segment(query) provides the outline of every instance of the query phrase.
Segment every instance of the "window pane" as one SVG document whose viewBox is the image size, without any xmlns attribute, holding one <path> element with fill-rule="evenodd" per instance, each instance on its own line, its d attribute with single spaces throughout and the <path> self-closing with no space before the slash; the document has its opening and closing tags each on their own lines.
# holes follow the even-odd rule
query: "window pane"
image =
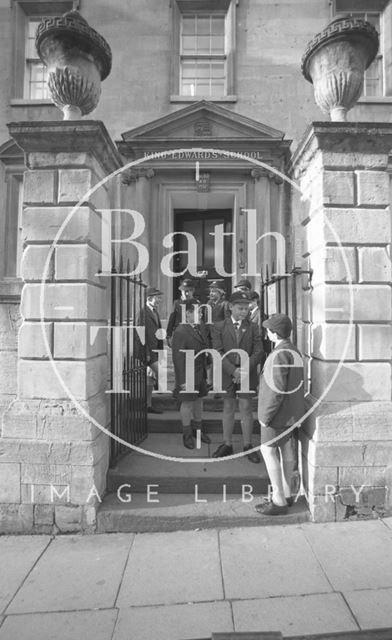
<svg viewBox="0 0 392 640">
<path fill-rule="evenodd" d="M 182 43 L 182 49 L 184 53 L 196 53 L 196 38 L 193 36 L 183 36 Z"/>
<path fill-rule="evenodd" d="M 49 94 L 48 89 L 46 84 L 47 74 L 47 70 L 45 66 L 40 62 L 29 62 L 29 88 L 28 99 L 45 99 L 49 98 Z"/>
<path fill-rule="evenodd" d="M 189 16 L 185 17 L 185 15 L 182 19 L 182 33 L 185 35 L 191 35 L 195 34 L 195 16 Z"/>
<path fill-rule="evenodd" d="M 211 84 L 211 95 L 214 96 L 223 96 L 224 94 L 224 82 L 212 81 Z"/>
<path fill-rule="evenodd" d="M 214 17 L 213 15 L 212 20 L 212 33 L 215 35 L 224 35 L 225 19 L 222 17 Z"/>
<path fill-rule="evenodd" d="M 210 86 L 209 82 L 206 82 L 198 81 L 196 87 L 196 95 L 210 95 Z"/>
<path fill-rule="evenodd" d="M 224 95 L 225 89 L 225 62 L 212 60 L 205 60 L 195 59 L 191 61 L 183 61 L 181 71 L 181 91 L 183 95 Z"/>
<path fill-rule="evenodd" d="M 214 53 L 224 53 L 224 37 L 222 36 L 212 36 L 211 41 L 211 52 Z"/>
<path fill-rule="evenodd" d="M 220 63 L 213 63 L 211 66 L 211 77 L 214 78 L 224 78 L 224 63 L 218 62 Z"/>
<path fill-rule="evenodd" d="M 198 36 L 197 39 L 197 52 L 200 53 L 210 53 L 210 36 Z"/>
<path fill-rule="evenodd" d="M 382 95 L 382 59 L 379 57 L 377 57 L 365 72 L 364 91 L 364 96 L 375 96 Z"/>
<path fill-rule="evenodd" d="M 198 17 L 197 22 L 197 34 L 200 35 L 209 35 L 210 33 L 210 18 L 209 16 L 207 17 Z"/>
</svg>

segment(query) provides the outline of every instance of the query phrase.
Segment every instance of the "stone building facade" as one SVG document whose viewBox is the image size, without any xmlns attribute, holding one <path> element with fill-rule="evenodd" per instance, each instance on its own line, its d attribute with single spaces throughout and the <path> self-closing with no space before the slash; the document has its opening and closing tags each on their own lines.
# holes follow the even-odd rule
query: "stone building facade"
<svg viewBox="0 0 392 640">
<path fill-rule="evenodd" d="M 304 479 L 312 518 L 316 521 L 343 519 L 355 508 L 369 517 L 392 508 L 391 287 L 390 155 L 392 147 L 390 74 L 392 1 L 360 0 L 355 9 L 381 30 L 381 51 L 365 82 L 365 92 L 344 123 L 322 122 L 310 85 L 302 77 L 299 64 L 307 42 L 333 18 L 354 8 L 350 0 L 280 0 L 262 3 L 251 0 L 116 0 L 110 4 L 91 0 L 54 1 L 0 0 L 2 56 L 0 110 L 0 252 L 0 410 L 2 417 L 0 444 L 0 531 L 34 532 L 95 530 L 99 497 L 105 494 L 110 440 L 98 424 L 110 431 L 108 403 L 108 350 L 104 331 L 90 337 L 93 326 L 106 323 L 111 283 L 99 274 L 103 254 L 102 209 L 134 209 L 143 215 L 144 227 L 138 240 L 148 249 L 149 261 L 142 278 L 163 290 L 162 318 L 166 320 L 176 289 L 176 279 L 165 277 L 160 267 L 167 251 L 161 239 L 179 229 L 190 212 L 192 222 L 222 219 L 235 240 L 226 249 L 233 274 L 227 286 L 249 271 L 249 212 L 256 210 L 255 234 L 280 233 L 286 240 L 286 262 L 305 272 L 299 289 L 296 334 L 306 362 L 309 416 L 301 432 Z M 75 8 L 111 44 L 114 70 L 102 86 L 102 97 L 96 110 L 86 120 L 61 122 L 61 114 L 43 93 L 42 72 L 29 47 L 29 30 L 42 16 L 59 14 Z M 210 87 L 203 86 L 195 53 L 187 53 L 186 29 L 196 29 L 191 37 L 204 39 L 207 15 L 210 45 Z M 276 260 L 276 250 L 256 245 L 257 269 Z M 249 275 L 255 289 L 260 285 L 259 272 Z M 103 181 L 103 185 L 84 201 L 87 192 Z M 282 175 L 299 186 L 301 194 Z M 204 187 L 194 177 L 203 175 Z"/>
</svg>

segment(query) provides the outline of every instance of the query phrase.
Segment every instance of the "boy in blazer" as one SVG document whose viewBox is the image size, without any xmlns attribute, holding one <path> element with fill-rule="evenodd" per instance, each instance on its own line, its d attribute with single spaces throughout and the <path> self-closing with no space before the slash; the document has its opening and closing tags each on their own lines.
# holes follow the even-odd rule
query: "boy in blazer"
<svg viewBox="0 0 392 640">
<path fill-rule="evenodd" d="M 146 293 L 146 304 L 141 311 L 138 318 L 137 324 L 145 327 L 145 354 L 147 366 L 150 368 L 153 375 L 147 375 L 147 409 L 148 413 L 159 414 L 163 412 L 152 406 L 152 395 L 155 382 L 158 378 L 158 354 L 156 350 L 163 350 L 163 340 L 156 336 L 157 329 L 161 329 L 161 321 L 158 311 L 158 307 L 162 296 L 162 292 L 154 287 L 148 287 Z"/>
<path fill-rule="evenodd" d="M 272 487 L 272 500 L 268 505 L 260 504 L 255 507 L 257 511 L 266 515 L 285 515 L 292 503 L 291 492 L 291 482 L 295 460 L 292 435 L 292 430 L 287 433 L 288 428 L 299 422 L 304 414 L 304 384 L 303 363 L 301 354 L 289 339 L 292 329 L 291 319 L 285 314 L 272 314 L 262 325 L 267 329 L 268 337 L 275 347 L 266 360 L 260 380 L 258 404 L 258 417 L 261 427 L 261 450 L 267 469 Z"/>
<path fill-rule="evenodd" d="M 246 292 L 236 291 L 230 296 L 229 305 L 232 316 L 212 326 L 212 347 L 219 352 L 221 356 L 234 349 L 241 349 L 249 355 L 249 369 L 247 373 L 249 380 L 249 390 L 255 392 L 257 385 L 257 365 L 262 361 L 263 351 L 260 334 L 258 327 L 248 319 L 249 303 L 249 296 Z M 240 354 L 233 352 L 222 358 L 222 388 L 225 392 L 223 412 L 223 442 L 214 453 L 212 457 L 225 457 L 233 454 L 232 438 L 235 420 L 236 394 L 240 390 L 241 374 L 241 365 Z M 239 407 L 243 439 L 243 450 L 247 451 L 253 449 L 251 441 L 253 428 L 252 395 L 241 394 L 239 398 Z M 250 461 L 256 463 L 260 463 L 260 455 L 256 450 L 246 455 Z"/>
<path fill-rule="evenodd" d="M 201 320 L 201 312 L 198 308 L 198 301 L 193 299 L 185 301 L 185 322 L 178 325 L 174 332 L 172 340 L 172 353 L 176 383 L 175 394 L 180 400 L 180 412 L 183 430 L 183 443 L 186 448 L 191 449 L 195 447 L 194 437 L 199 429 L 202 442 L 209 444 L 210 439 L 202 422 L 203 397 L 208 393 L 207 383 L 206 354 L 196 357 L 198 353 L 209 347 L 208 333 L 205 325 Z M 187 371 L 187 363 L 186 354 L 181 350 L 191 350 L 194 356 L 192 363 L 194 378 L 194 391 L 186 392 L 189 379 L 189 371 Z"/>
</svg>

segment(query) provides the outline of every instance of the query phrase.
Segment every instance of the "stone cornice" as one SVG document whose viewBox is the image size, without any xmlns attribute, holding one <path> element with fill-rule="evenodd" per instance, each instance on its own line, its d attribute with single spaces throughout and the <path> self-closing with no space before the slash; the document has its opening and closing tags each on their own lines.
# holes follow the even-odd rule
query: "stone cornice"
<svg viewBox="0 0 392 640">
<path fill-rule="evenodd" d="M 144 167 L 135 167 L 124 171 L 121 175 L 121 180 L 122 184 L 129 185 L 136 182 L 141 178 L 145 178 L 150 179 L 154 176 L 155 172 L 152 168 Z"/>
<path fill-rule="evenodd" d="M 7 124 L 10 135 L 26 154 L 37 152 L 53 153 L 76 152 L 82 151 L 91 152 L 108 174 L 121 167 L 123 163 L 119 154 L 103 122 L 94 120 L 82 120 L 78 121 L 19 122 Z"/>
<path fill-rule="evenodd" d="M 308 128 L 302 140 L 293 154 L 288 170 L 290 174 L 301 169 L 303 165 L 308 163 L 313 156 L 319 151 L 324 152 L 331 152 L 335 154 L 354 153 L 389 154 L 392 149 L 392 123 L 362 122 L 313 122 Z"/>
</svg>

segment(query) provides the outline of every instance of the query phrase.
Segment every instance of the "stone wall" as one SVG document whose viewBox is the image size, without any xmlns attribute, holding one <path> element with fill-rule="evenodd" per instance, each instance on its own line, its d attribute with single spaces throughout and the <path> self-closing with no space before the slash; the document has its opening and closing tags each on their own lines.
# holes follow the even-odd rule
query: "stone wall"
<svg viewBox="0 0 392 640">
<path fill-rule="evenodd" d="M 107 427 L 109 422 L 107 388 L 109 371 L 107 331 L 95 331 L 94 326 L 107 326 L 109 280 L 98 276 L 101 264 L 102 230 L 99 209 L 112 206 L 110 189 L 101 188 L 70 216 L 73 206 L 97 183 L 119 166 L 119 157 L 102 123 L 87 121 L 81 123 L 20 123 L 10 126 L 11 134 L 26 153 L 28 171 L 25 175 L 24 188 L 22 277 L 24 282 L 21 303 L 22 324 L 19 331 L 18 352 L 18 396 L 4 412 L 0 441 L 0 532 L 31 532 L 42 533 L 94 530 L 96 508 L 105 489 L 109 452 L 109 439 L 99 426 Z"/>
<path fill-rule="evenodd" d="M 391 509 L 392 474 L 391 331 L 391 265 L 390 254 L 391 232 L 389 151 L 392 146 L 392 126 L 387 124 L 314 123 L 294 158 L 295 176 L 299 179 L 304 200 L 294 213 L 305 237 L 305 258 L 313 270 L 312 289 L 307 301 L 308 312 L 303 320 L 308 340 L 304 348 L 311 374 L 311 395 L 308 400 L 315 407 L 302 430 L 305 479 L 313 518 L 318 521 L 364 516 L 372 517 Z"/>
</svg>

